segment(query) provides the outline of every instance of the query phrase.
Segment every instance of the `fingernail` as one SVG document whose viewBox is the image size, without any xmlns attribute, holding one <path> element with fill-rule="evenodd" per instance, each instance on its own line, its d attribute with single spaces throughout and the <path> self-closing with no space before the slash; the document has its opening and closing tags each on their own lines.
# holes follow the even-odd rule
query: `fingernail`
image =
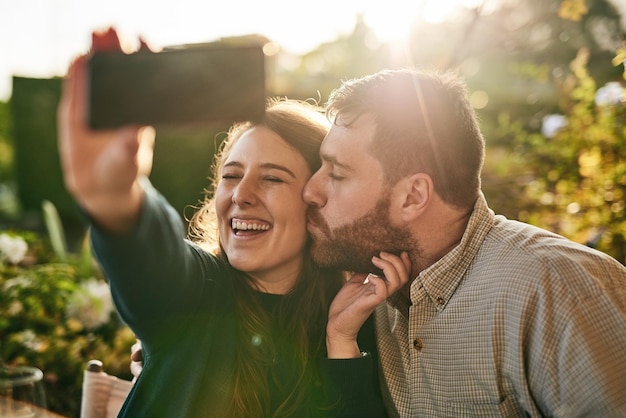
<svg viewBox="0 0 626 418">
<path fill-rule="evenodd" d="M 377 275 L 372 273 L 368 273 L 368 274 L 365 279 L 363 283 L 364 284 L 370 283 L 368 282 L 370 281 L 369 278 L 371 277 L 375 278 L 384 279 L 384 277 L 382 276 Z"/>
</svg>

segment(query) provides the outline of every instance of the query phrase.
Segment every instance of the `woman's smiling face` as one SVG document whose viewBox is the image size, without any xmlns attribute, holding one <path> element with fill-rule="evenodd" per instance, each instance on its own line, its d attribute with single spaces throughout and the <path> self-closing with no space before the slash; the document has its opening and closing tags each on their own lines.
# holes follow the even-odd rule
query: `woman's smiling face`
<svg viewBox="0 0 626 418">
<path fill-rule="evenodd" d="M 258 286 L 272 293 L 285 293 L 290 290 L 300 274 L 307 237 L 306 224 L 306 205 L 302 198 L 303 188 L 312 173 L 303 157 L 277 134 L 264 126 L 256 126 L 244 133 L 232 147 L 222 167 L 215 199 L 221 245 L 232 266 L 250 275 Z"/>
</svg>

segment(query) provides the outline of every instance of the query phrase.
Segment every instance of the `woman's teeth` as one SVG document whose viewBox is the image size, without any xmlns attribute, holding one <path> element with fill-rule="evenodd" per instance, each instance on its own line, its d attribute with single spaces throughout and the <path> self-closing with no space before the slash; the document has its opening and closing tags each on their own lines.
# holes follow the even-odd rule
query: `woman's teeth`
<svg viewBox="0 0 626 418">
<path fill-rule="evenodd" d="M 237 220 L 232 220 L 231 224 L 233 229 L 246 231 L 249 230 L 258 231 L 262 231 L 269 230 L 270 225 L 266 224 L 261 224 L 253 222 L 248 222 Z"/>
</svg>

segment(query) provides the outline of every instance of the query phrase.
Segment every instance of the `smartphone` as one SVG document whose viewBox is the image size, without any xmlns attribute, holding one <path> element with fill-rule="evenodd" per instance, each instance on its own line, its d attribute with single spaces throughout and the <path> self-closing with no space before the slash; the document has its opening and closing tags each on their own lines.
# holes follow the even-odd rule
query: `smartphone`
<svg viewBox="0 0 626 418">
<path fill-rule="evenodd" d="M 245 120 L 256 120 L 264 114 L 265 104 L 265 57 L 261 45 L 226 45 L 218 43 L 212 43 L 167 49 L 160 52 L 140 51 L 130 54 L 119 52 L 97 52 L 88 60 L 88 125 L 93 129 L 109 129 L 128 124 L 153 125 L 185 125 L 219 121 L 229 123 Z"/>
</svg>

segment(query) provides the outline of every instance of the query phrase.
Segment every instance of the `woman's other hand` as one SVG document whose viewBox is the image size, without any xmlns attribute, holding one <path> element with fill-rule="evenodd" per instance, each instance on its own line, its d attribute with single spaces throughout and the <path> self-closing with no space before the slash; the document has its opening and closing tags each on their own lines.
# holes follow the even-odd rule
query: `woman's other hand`
<svg viewBox="0 0 626 418">
<path fill-rule="evenodd" d="M 329 358 L 355 358 L 361 356 L 357 341 L 357 336 L 360 328 L 378 305 L 404 286 L 408 281 L 411 264 L 407 253 L 402 253 L 399 257 L 389 253 L 381 252 L 379 257 L 373 257 L 372 262 L 378 268 L 383 271 L 385 277 L 373 275 L 355 274 L 345 283 L 332 302 L 329 311 L 329 318 L 327 326 L 327 349 Z"/>
</svg>

